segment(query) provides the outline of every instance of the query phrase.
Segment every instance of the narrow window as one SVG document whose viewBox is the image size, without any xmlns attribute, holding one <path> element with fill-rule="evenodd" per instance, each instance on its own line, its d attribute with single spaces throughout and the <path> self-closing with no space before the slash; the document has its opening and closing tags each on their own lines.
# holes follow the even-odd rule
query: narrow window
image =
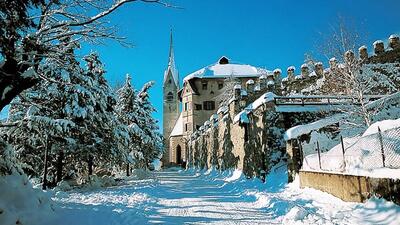
<svg viewBox="0 0 400 225">
<path fill-rule="evenodd" d="M 184 105 L 184 111 L 187 111 L 188 109 L 188 105 L 187 101 Z"/>
<path fill-rule="evenodd" d="M 173 101 L 174 97 L 172 92 L 169 92 L 167 95 L 167 101 Z"/>
<path fill-rule="evenodd" d="M 187 133 L 188 129 L 188 124 L 186 122 L 185 126 L 185 130 Z"/>
<path fill-rule="evenodd" d="M 220 82 L 218 84 L 218 89 L 222 89 L 223 88 L 223 84 L 224 83 Z"/>
<path fill-rule="evenodd" d="M 208 82 L 204 81 L 202 83 L 202 90 L 207 90 Z"/>
</svg>

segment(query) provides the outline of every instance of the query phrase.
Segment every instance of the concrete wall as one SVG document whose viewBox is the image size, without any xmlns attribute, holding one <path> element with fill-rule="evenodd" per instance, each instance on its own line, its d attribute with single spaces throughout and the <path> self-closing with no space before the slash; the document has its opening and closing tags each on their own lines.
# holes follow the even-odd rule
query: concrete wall
<svg viewBox="0 0 400 225">
<path fill-rule="evenodd" d="M 308 187 L 327 192 L 345 201 L 354 202 L 363 202 L 373 195 L 379 196 L 396 203 L 400 205 L 400 180 L 384 178 L 374 178 L 359 176 L 319 172 L 299 171 L 300 181 L 301 188 Z"/>
</svg>

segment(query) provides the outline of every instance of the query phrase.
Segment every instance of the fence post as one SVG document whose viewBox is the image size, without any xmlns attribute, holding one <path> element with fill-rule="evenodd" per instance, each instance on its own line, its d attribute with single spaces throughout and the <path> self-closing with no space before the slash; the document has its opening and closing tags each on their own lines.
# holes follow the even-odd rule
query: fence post
<svg viewBox="0 0 400 225">
<path fill-rule="evenodd" d="M 345 155 L 345 151 L 343 137 L 342 135 L 340 139 L 341 139 L 342 154 L 343 156 L 343 166 L 345 170 L 346 167 Z"/>
<path fill-rule="evenodd" d="M 381 130 L 379 126 L 378 128 L 378 136 L 380 144 L 381 150 L 382 159 L 383 167 L 385 167 L 385 156 L 384 151 L 383 140 Z"/>
<path fill-rule="evenodd" d="M 319 143 L 317 140 L 316 144 L 317 142 L 317 150 L 318 152 L 319 166 L 322 171 L 321 162 L 321 157 L 320 152 Z"/>
</svg>

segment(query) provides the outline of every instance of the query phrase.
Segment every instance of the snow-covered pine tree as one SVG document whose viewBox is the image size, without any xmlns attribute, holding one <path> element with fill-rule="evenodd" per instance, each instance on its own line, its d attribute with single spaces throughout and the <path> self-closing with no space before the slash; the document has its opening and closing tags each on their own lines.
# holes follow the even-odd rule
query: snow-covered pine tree
<svg viewBox="0 0 400 225">
<path fill-rule="evenodd" d="M 150 101 L 149 96 L 149 89 L 154 85 L 154 81 L 150 81 L 143 86 L 141 90 L 138 94 L 139 105 L 138 122 L 139 125 L 143 131 L 146 138 L 147 139 L 143 139 L 142 146 L 141 150 L 144 157 L 144 163 L 147 168 L 151 162 L 156 159 L 160 158 L 162 151 L 162 136 L 159 132 L 159 128 L 157 124 L 158 122 L 152 115 L 156 110 Z"/>
<path fill-rule="evenodd" d="M 15 123 L 19 126 L 12 126 L 7 129 L 7 134 L 17 149 L 21 159 L 31 171 L 32 175 L 39 175 L 44 163 L 42 159 L 46 158 L 44 152 L 45 147 L 50 150 L 48 155 L 51 164 L 49 172 L 54 179 L 54 183 L 60 181 L 63 175 L 63 167 L 66 163 L 68 170 L 81 172 L 86 170 L 82 158 L 88 163 L 87 173 L 92 173 L 93 158 L 101 166 L 112 166 L 122 161 L 125 155 L 120 149 L 127 144 L 129 138 L 126 127 L 121 124 L 114 113 L 113 107 L 115 103 L 114 95 L 103 76 L 104 70 L 96 54 L 90 54 L 86 59 L 88 66 L 86 70 L 82 70 L 77 62 L 72 58 L 67 68 L 57 62 L 48 61 L 42 69 L 51 80 L 22 93 L 20 98 L 14 101 L 10 110 L 9 123 Z"/>
<path fill-rule="evenodd" d="M 116 98 L 114 93 L 104 78 L 105 71 L 102 63 L 97 54 L 92 53 L 83 58 L 86 62 L 86 67 L 81 78 L 81 82 L 70 90 L 70 97 L 65 111 L 76 119 L 72 120 L 80 127 L 80 131 L 77 135 L 79 146 L 78 150 L 79 160 L 84 159 L 87 163 L 87 174 L 91 175 L 93 172 L 93 166 L 96 162 L 100 167 L 108 167 L 105 169 L 111 169 L 109 166 L 116 164 L 126 157 L 125 152 L 122 150 L 121 145 L 126 145 L 129 137 L 125 128 L 119 121 L 115 115 L 114 108 L 116 102 Z"/>
<path fill-rule="evenodd" d="M 131 83 L 131 77 L 127 73 L 126 79 L 124 85 L 117 90 L 118 100 L 117 98 L 116 111 L 117 115 L 122 124 L 128 127 L 129 135 L 129 143 L 125 150 L 127 158 L 126 161 L 126 175 L 129 176 L 130 174 L 130 166 L 136 159 L 138 155 L 138 150 L 140 147 L 139 142 L 140 144 L 142 134 L 143 132 L 139 128 L 136 123 L 137 112 L 139 108 L 137 97 L 136 93 Z"/>
</svg>

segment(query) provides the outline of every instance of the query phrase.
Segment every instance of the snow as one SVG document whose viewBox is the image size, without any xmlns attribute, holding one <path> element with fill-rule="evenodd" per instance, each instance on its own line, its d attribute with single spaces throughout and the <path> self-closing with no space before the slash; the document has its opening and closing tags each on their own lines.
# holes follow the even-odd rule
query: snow
<svg viewBox="0 0 400 225">
<path fill-rule="evenodd" d="M 276 96 L 275 94 L 271 92 L 268 92 L 262 95 L 252 103 L 247 106 L 246 109 L 250 110 L 254 110 L 261 106 L 262 104 L 273 101 L 274 100 Z"/>
<path fill-rule="evenodd" d="M 298 105 L 277 105 L 279 106 L 275 106 L 275 111 L 278 112 L 310 112 L 327 111 L 331 111 L 335 108 L 331 105 L 306 105 L 302 106 Z"/>
<path fill-rule="evenodd" d="M 155 177 L 142 180 L 130 180 L 122 186 L 92 191 L 57 192 L 53 198 L 57 203 L 56 211 L 57 216 L 42 225 L 57 225 L 83 224 L 88 225 L 150 224 L 154 223 L 159 224 L 346 224 L 379 224 L 396 225 L 400 219 L 400 207 L 390 202 L 377 198 L 373 198 L 364 203 L 348 203 L 326 193 L 309 188 L 299 188 L 298 177 L 292 184 L 286 184 L 286 165 L 282 163 L 279 167 L 273 168 L 272 172 L 267 178 L 267 184 L 263 183 L 256 179 L 249 180 L 243 177 L 240 170 L 219 172 L 212 168 L 208 170 L 199 171 L 193 169 L 186 171 L 176 168 L 154 173 Z"/>
<path fill-rule="evenodd" d="M 243 64 L 230 64 L 232 63 L 227 64 L 223 64 L 215 63 L 215 64 L 205 67 L 201 69 L 190 74 L 184 78 L 184 81 L 186 81 L 196 77 L 197 78 L 203 78 L 212 77 L 223 78 L 231 76 L 238 77 L 258 77 L 266 73 L 270 73 L 270 71 L 260 68 L 249 65 Z"/>
<path fill-rule="evenodd" d="M 178 136 L 183 135 L 183 118 L 182 113 L 181 113 L 170 135 L 170 137 L 174 136 Z"/>
<path fill-rule="evenodd" d="M 254 80 L 251 79 L 247 81 L 246 84 L 249 85 L 254 84 Z"/>
<path fill-rule="evenodd" d="M 293 66 L 289 66 L 287 69 L 287 71 L 293 70 L 293 72 L 296 68 Z"/>
<path fill-rule="evenodd" d="M 11 175 L 0 176 L 0 224 L 4 225 L 21 224 L 41 225 L 54 216 L 54 213 L 52 209 L 52 203 L 48 194 L 37 189 L 33 188 L 26 175 L 13 174 Z"/>
<path fill-rule="evenodd" d="M 238 122 L 239 120 L 244 123 L 246 123 L 246 121 L 248 121 L 247 114 L 245 117 L 244 115 L 256 109 L 261 106 L 261 105 L 274 100 L 276 96 L 275 94 L 271 92 L 268 92 L 262 95 L 252 103 L 245 107 L 245 109 L 239 113 L 234 117 L 234 123 Z M 242 120 L 243 118 L 243 122 Z M 246 119 L 247 117 L 247 120 Z"/>
<path fill-rule="evenodd" d="M 384 42 L 382 40 L 378 40 L 374 42 L 373 45 L 374 47 L 379 44 L 383 44 Z"/>
<path fill-rule="evenodd" d="M 228 107 L 226 106 L 222 106 L 218 109 L 217 114 L 223 113 L 224 114 L 228 111 Z"/>
<path fill-rule="evenodd" d="M 282 70 L 278 68 L 279 69 L 275 69 L 273 72 L 274 74 L 277 73 L 281 74 L 282 72 Z"/>
<path fill-rule="evenodd" d="M 243 177 L 243 174 L 241 170 L 237 169 L 235 169 L 230 177 L 225 178 L 224 181 L 229 182 L 231 182 L 239 179 Z"/>
<path fill-rule="evenodd" d="M 359 49 L 360 50 L 358 51 L 363 50 L 368 48 L 364 45 L 360 47 Z"/>
<path fill-rule="evenodd" d="M 390 35 L 389 39 L 392 39 L 399 38 L 399 35 L 395 34 L 391 34 L 393 35 Z"/>
<path fill-rule="evenodd" d="M 343 119 L 346 115 L 344 114 L 336 114 L 336 115 L 323 119 L 307 124 L 303 125 L 299 125 L 291 128 L 286 131 L 284 135 L 284 139 L 287 141 L 288 140 L 294 139 L 304 134 L 307 134 L 313 131 L 318 130 L 329 125 L 335 124 L 336 123 Z"/>
<path fill-rule="evenodd" d="M 242 88 L 240 84 L 236 84 L 234 87 L 234 89 L 241 89 Z"/>
<path fill-rule="evenodd" d="M 400 117 L 399 119 L 393 120 L 385 120 L 374 123 L 364 132 L 362 136 L 367 136 L 373 134 L 378 133 L 378 129 L 379 127 L 382 132 L 384 131 L 400 127 Z"/>
<path fill-rule="evenodd" d="M 312 139 L 309 143 L 305 145 L 303 165 L 302 170 L 309 171 L 319 171 L 327 173 L 337 173 L 371 177 L 400 179 L 400 166 L 398 159 L 400 156 L 398 152 L 399 140 L 392 137 L 397 134 L 392 129 L 400 127 L 400 119 L 396 120 L 387 120 L 378 122 L 373 124 L 366 130 L 362 136 L 356 136 L 343 139 L 345 150 L 344 157 L 342 151 L 342 146 L 340 142 L 330 149 L 326 147 L 322 150 L 328 149 L 328 152 L 321 152 L 321 167 L 320 169 L 318 155 L 311 150 L 316 149 L 315 144 L 317 140 Z M 378 125 L 382 127 L 382 132 L 389 130 L 393 131 L 390 134 L 382 133 L 386 167 L 383 166 L 380 139 L 376 134 Z M 333 144 L 319 137 L 318 140 L 323 146 Z"/>
</svg>

